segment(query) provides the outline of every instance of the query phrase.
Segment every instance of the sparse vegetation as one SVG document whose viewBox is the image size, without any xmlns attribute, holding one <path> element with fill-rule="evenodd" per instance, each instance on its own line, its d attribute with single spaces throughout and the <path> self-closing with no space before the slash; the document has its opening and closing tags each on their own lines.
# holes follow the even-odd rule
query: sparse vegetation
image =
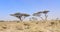
<svg viewBox="0 0 60 32">
<path fill-rule="evenodd" d="M 43 10 L 45 11 L 40 11 L 36 13 L 33 13 L 31 19 L 31 21 L 26 22 L 14 21 L 1 21 L 0 24 L 0 31 L 9 32 L 53 32 L 51 31 L 56 32 L 60 32 L 60 25 L 59 27 L 60 23 L 59 24 L 60 20 L 58 21 L 54 20 L 53 22 L 51 19 L 51 21 L 47 19 L 48 17 L 47 13 L 50 11 Z M 26 17 L 31 16 L 31 15 L 24 13 L 14 13 L 16 14 L 12 14 L 10 15 L 16 17 L 22 21 L 23 21 L 23 17 L 25 20 Z M 37 22 L 38 18 L 40 18 L 43 20 L 45 21 L 38 21 Z M 41 18 L 42 15 L 43 13 L 45 17 L 45 20 L 42 16 Z M 37 18 L 35 17 L 39 17 Z M 33 20 L 33 21 L 32 22 L 32 20 Z M 47 22 L 47 20 L 48 20 L 48 21 Z M 56 26 L 56 24 L 57 24 L 57 25 Z M 9 28 L 9 29 L 8 30 L 8 28 Z"/>
<path fill-rule="evenodd" d="M 53 22 L 51 22 L 51 25 L 56 24 Z"/>
<path fill-rule="evenodd" d="M 4 27 L 1 28 L 6 29 L 7 27 L 2 26 Z"/>
<path fill-rule="evenodd" d="M 60 32 L 60 30 L 58 29 L 60 29 L 59 25 L 60 25 L 59 21 L 45 21 L 45 23 L 40 22 L 42 21 L 37 22 L 39 21 L 34 22 L 36 21 L 30 22 L 32 21 L 26 22 L 19 22 L 19 23 L 12 21 L 14 22 L 10 21 L 12 22 L 0 22 L 0 31 L 4 31 L 5 32 L 11 31 L 16 32 L 14 31 L 21 32 L 49 32 L 53 31 L 54 32 L 54 31 L 58 32 L 59 31 Z M 51 24 L 51 25 L 50 26 L 50 24 Z M 57 25 L 56 26 L 56 24 L 57 24 Z M 7 31 L 7 30 L 8 30 L 9 31 Z"/>
</svg>

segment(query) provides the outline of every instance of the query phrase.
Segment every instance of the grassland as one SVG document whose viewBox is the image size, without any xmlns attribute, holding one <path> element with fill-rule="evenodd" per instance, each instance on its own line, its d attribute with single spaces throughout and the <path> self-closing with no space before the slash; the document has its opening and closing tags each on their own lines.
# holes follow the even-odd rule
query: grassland
<svg viewBox="0 0 60 32">
<path fill-rule="evenodd" d="M 0 32 L 60 32 L 60 21 L 30 21 L 26 22 L 28 21 L 22 22 L 16 22 L 18 21 L 14 22 L 14 21 L 9 22 L 5 21 L 7 22 L 0 22 Z"/>
</svg>

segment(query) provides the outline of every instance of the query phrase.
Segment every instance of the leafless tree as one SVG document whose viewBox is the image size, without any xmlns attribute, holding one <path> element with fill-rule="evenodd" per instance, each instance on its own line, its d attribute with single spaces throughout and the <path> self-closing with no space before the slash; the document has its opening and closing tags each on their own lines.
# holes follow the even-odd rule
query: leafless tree
<svg viewBox="0 0 60 32">
<path fill-rule="evenodd" d="M 42 14 L 45 14 L 45 19 L 47 22 L 47 17 L 48 17 L 47 13 L 50 11 L 46 10 L 42 12 L 44 13 Z"/>
<path fill-rule="evenodd" d="M 29 14 L 19 13 L 14 13 L 16 14 L 11 14 L 9 15 L 19 18 L 22 22 L 22 18 L 24 15 L 24 18 L 30 16 Z"/>
</svg>

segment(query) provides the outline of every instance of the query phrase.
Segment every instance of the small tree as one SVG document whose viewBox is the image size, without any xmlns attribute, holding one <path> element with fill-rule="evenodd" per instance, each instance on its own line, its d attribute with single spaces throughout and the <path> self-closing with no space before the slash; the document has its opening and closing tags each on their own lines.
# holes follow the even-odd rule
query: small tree
<svg viewBox="0 0 60 32">
<path fill-rule="evenodd" d="M 30 16 L 29 14 L 19 13 L 14 13 L 16 14 L 11 14 L 9 15 L 19 18 L 22 22 L 22 18 L 24 15 L 24 18 Z"/>
<path fill-rule="evenodd" d="M 34 13 L 33 16 L 37 16 L 41 18 L 43 20 L 44 20 L 41 16 L 42 12 L 36 12 L 38 13 Z"/>
<path fill-rule="evenodd" d="M 46 14 L 50 11 L 45 10 L 44 12 L 43 10 L 43 14 L 45 14 L 45 19 L 47 22 L 47 19 L 48 15 Z"/>
<path fill-rule="evenodd" d="M 20 13 L 16 13 L 14 14 L 10 14 L 10 15 L 18 18 L 22 21 L 21 17 L 22 19 L 22 14 Z"/>
</svg>

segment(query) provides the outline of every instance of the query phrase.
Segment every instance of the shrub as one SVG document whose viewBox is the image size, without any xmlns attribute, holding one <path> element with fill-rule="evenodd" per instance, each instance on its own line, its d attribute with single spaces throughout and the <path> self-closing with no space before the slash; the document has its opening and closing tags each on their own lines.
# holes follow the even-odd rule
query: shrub
<svg viewBox="0 0 60 32">
<path fill-rule="evenodd" d="M 1 28 L 6 29 L 7 27 L 2 26 L 4 27 Z"/>
</svg>

